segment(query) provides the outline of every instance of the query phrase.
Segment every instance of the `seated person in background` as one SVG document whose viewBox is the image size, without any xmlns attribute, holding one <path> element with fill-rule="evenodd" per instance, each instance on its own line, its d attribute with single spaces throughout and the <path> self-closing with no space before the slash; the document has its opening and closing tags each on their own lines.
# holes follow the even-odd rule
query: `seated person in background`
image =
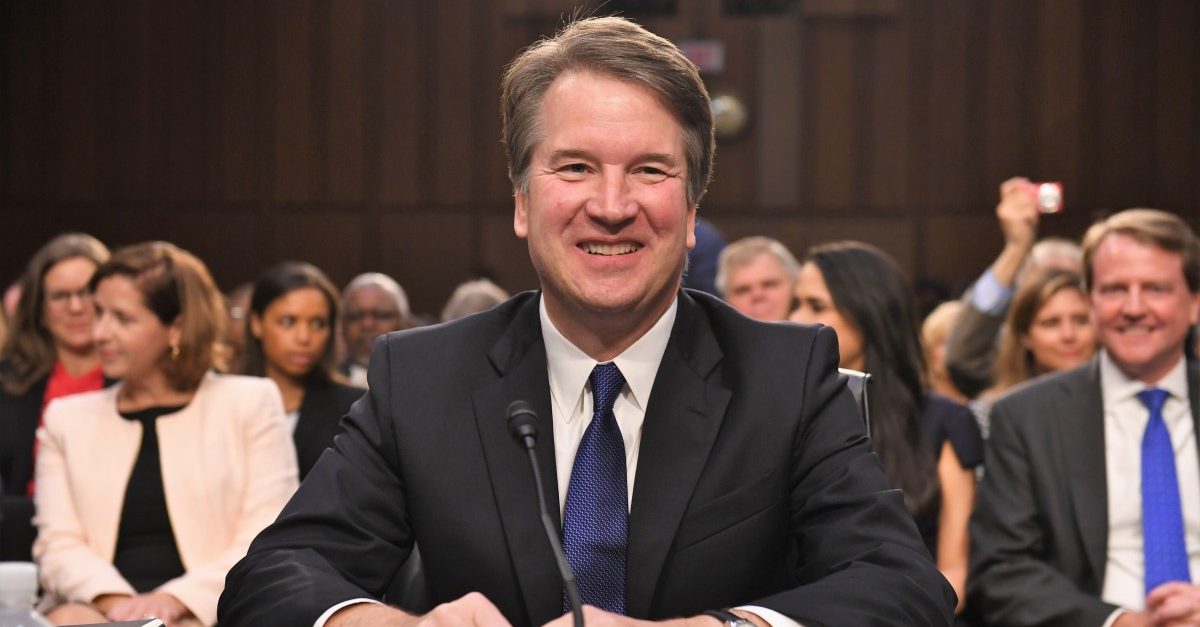
<svg viewBox="0 0 1200 627">
<path fill-rule="evenodd" d="M 488 310 L 507 300 L 510 296 L 507 292 L 488 279 L 477 279 L 460 284 L 455 290 L 444 307 L 441 314 L 441 321 L 445 322 L 457 319 L 472 314 Z"/>
<path fill-rule="evenodd" d="M 921 325 L 921 341 L 928 372 L 928 385 L 930 390 L 957 402 L 966 404 L 968 399 L 953 383 L 946 368 L 946 344 L 950 330 L 960 314 L 964 305 L 960 300 L 950 300 L 941 303 L 928 314 Z"/>
<path fill-rule="evenodd" d="M 719 256 L 716 286 L 724 300 L 744 315 L 760 321 L 777 321 L 786 320 L 792 309 L 792 302 L 799 266 L 795 258 L 782 243 L 768 237 L 752 236 L 735 241 L 724 248 Z"/>
<path fill-rule="evenodd" d="M 34 254 L 21 280 L 20 296 L 7 340 L 0 355 L 0 475 L 3 479 L 5 494 L 11 496 L 32 496 L 34 489 L 35 434 L 46 406 L 53 399 L 74 393 L 101 389 L 105 384 L 92 337 L 93 306 L 88 284 L 98 266 L 109 258 L 109 250 L 91 235 L 65 234 L 52 239 Z M 28 559 L 28 554 L 21 556 L 0 556 L 9 559 Z"/>
<path fill-rule="evenodd" d="M 223 301 L 202 262 L 168 243 L 154 242 L 124 248 L 98 269 L 91 282 L 96 314 L 93 333 L 105 375 L 122 381 L 109 389 L 58 399 L 48 406 L 37 466 L 37 538 L 34 548 L 49 617 L 55 624 L 77 624 L 159 617 L 169 625 L 213 625 L 226 571 L 243 556 L 254 535 L 273 520 L 297 486 L 295 455 L 286 430 L 279 390 L 269 380 L 212 373 L 222 356 Z"/>
<path fill-rule="evenodd" d="M 1017 385 L 1042 374 L 1079 367 L 1091 359 L 1096 349 L 1096 338 L 1091 316 L 1091 307 L 1080 275 L 1074 272 L 1050 268 L 1031 274 L 1020 285 L 1001 331 L 993 385 L 970 404 L 978 419 L 985 434 L 989 431 L 988 416 L 992 402 Z"/>
<path fill-rule="evenodd" d="M 408 298 L 402 287 L 390 277 L 381 273 L 369 272 L 355 276 L 342 292 L 342 332 L 347 354 L 337 370 L 352 385 L 365 388 L 367 384 L 366 372 L 371 350 L 375 338 L 387 332 L 409 328 L 412 324 Z"/>
<path fill-rule="evenodd" d="M 911 287 L 896 263 L 884 251 L 860 242 L 838 242 L 813 247 L 801 268 L 796 293 L 798 307 L 790 319 L 798 322 L 823 324 L 833 327 L 838 334 L 842 367 L 871 373 L 871 445 L 880 458 L 892 486 L 904 490 L 906 504 L 939 568 L 959 596 L 958 612 L 962 611 L 969 553 L 967 525 L 974 498 L 975 467 L 983 462 L 983 442 L 976 423 L 967 407 L 923 389 L 925 367 L 917 325 L 917 307 Z"/>
<path fill-rule="evenodd" d="M 1197 460 L 1196 424 L 1200 423 L 1200 367 L 1184 358 L 1184 343 L 1189 327 L 1200 320 L 1200 242 L 1185 222 L 1173 214 L 1149 209 L 1130 209 L 1113 215 L 1090 228 L 1083 241 L 1086 276 L 1101 352 L 1087 364 L 1020 385 L 994 403 L 987 465 L 971 527 L 973 549 L 969 589 L 970 606 L 989 626 L 1030 625 L 1072 627 L 1200 626 L 1200 588 L 1192 582 L 1200 572 L 1200 464 Z"/>
<path fill-rule="evenodd" d="M 337 297 L 335 287 L 317 267 L 303 262 L 284 262 L 269 269 L 254 283 L 250 302 L 243 374 L 269 377 L 281 390 L 288 427 L 295 443 L 301 481 L 332 441 L 337 432 L 339 421 L 365 390 L 337 383 L 333 369 L 333 333 L 337 320 Z"/>
<path fill-rule="evenodd" d="M 1024 276 L 1045 268 L 1056 268 L 1081 272 L 1079 247 L 1075 242 L 1058 238 L 1048 238 L 1035 243 L 1040 216 L 1036 201 L 1036 186 L 1025 178 L 1016 177 L 1006 181 L 1000 185 L 1001 199 L 996 209 L 1005 244 L 999 256 L 963 296 L 964 308 L 951 330 L 947 343 L 947 369 L 956 387 L 969 398 L 974 398 L 991 385 L 999 333 L 1014 292 Z"/>
</svg>

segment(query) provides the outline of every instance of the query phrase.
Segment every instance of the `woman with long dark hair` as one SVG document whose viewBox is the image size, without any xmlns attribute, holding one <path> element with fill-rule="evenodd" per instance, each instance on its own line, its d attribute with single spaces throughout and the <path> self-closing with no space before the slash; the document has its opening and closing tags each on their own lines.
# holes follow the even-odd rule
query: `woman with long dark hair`
<svg viewBox="0 0 1200 627">
<path fill-rule="evenodd" d="M 250 300 L 243 373 L 270 378 L 280 389 L 298 458 L 301 479 L 306 476 L 321 454 L 332 442 L 341 418 L 365 390 L 339 383 L 335 378 L 333 329 L 337 326 L 338 299 L 335 287 L 318 268 L 308 263 L 292 261 L 278 264 L 269 269 L 255 282 Z"/>
<path fill-rule="evenodd" d="M 982 437 L 968 408 L 926 390 L 925 365 L 919 333 L 917 308 L 911 287 L 896 263 L 879 249 L 859 242 L 837 242 L 811 248 L 802 267 L 796 291 L 798 306 L 791 320 L 807 323 L 821 323 L 833 327 L 838 335 L 842 366 L 871 373 L 871 444 L 880 458 L 890 483 L 904 492 L 906 502 L 938 567 L 959 595 L 959 612 L 964 598 L 969 544 L 967 524 L 974 497 L 974 467 L 982 462 Z"/>
</svg>

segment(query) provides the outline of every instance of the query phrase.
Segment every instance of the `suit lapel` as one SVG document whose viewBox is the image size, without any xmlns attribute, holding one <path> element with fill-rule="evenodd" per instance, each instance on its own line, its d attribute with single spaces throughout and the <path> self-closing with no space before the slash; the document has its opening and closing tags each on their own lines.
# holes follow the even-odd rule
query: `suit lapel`
<svg viewBox="0 0 1200 627">
<path fill-rule="evenodd" d="M 730 391 L 707 378 L 722 356 L 704 311 L 690 297 L 681 292 L 676 322 L 657 374 L 647 409 L 643 428 L 629 524 L 626 609 L 631 616 L 648 616 L 659 577 L 669 550 L 717 434 L 730 398 Z"/>
<path fill-rule="evenodd" d="M 1185 367 L 1187 378 L 1190 405 L 1194 422 L 1194 433 L 1200 433 L 1200 363 L 1190 361 L 1185 363 Z M 1200 448 L 1200 436 L 1194 438 L 1196 442 L 1197 447 Z"/>
<path fill-rule="evenodd" d="M 1058 436 L 1059 453 L 1066 462 L 1070 489 L 1076 522 L 1085 553 L 1098 585 L 1103 582 L 1107 552 L 1108 523 L 1107 514 L 1107 473 L 1105 462 L 1104 411 L 1098 357 L 1076 375 L 1063 383 L 1063 397 L 1055 404 L 1059 414 L 1056 420 L 1060 428 Z"/>
<path fill-rule="evenodd" d="M 538 416 L 538 434 L 537 447 L 539 467 L 546 490 L 546 500 L 556 531 L 559 523 L 551 407 L 545 350 L 541 335 L 538 311 L 539 298 L 533 297 L 518 309 L 507 331 L 487 355 L 498 373 L 498 379 L 476 390 L 472 397 L 476 420 L 490 480 L 514 569 L 530 623 L 541 623 L 561 614 L 561 586 L 556 564 L 542 525 L 536 499 L 536 490 L 526 452 L 512 439 L 507 429 L 506 409 L 514 400 L 524 400 L 532 404 Z"/>
</svg>

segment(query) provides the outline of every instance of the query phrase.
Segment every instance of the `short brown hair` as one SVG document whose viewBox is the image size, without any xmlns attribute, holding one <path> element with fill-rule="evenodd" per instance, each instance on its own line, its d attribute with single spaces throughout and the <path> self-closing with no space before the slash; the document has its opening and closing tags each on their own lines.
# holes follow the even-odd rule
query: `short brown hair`
<svg viewBox="0 0 1200 627">
<path fill-rule="evenodd" d="M 190 390 L 197 387 L 206 373 L 213 368 L 224 369 L 227 352 L 223 342 L 226 317 L 222 297 L 205 265 L 194 255 L 167 242 L 156 241 L 132 245 L 118 250 L 109 261 L 100 267 L 92 278 L 92 290 L 105 279 L 120 276 L 129 278 L 142 295 L 144 304 L 165 326 L 179 322 L 181 333 L 178 358 L 163 355 L 162 369 L 168 381 L 178 390 Z"/>
<path fill-rule="evenodd" d="M 44 278 L 51 268 L 60 262 L 73 258 L 85 258 L 99 266 L 109 259 L 109 252 L 105 245 L 93 236 L 81 233 L 67 233 L 55 237 L 40 248 L 31 259 L 19 282 L 21 292 L 3 349 L 4 368 L 0 375 L 5 390 L 14 395 L 23 394 L 39 380 L 49 374 L 57 359 L 55 343 L 45 325 L 45 299 Z"/>
<path fill-rule="evenodd" d="M 528 192 L 529 169 L 535 147 L 542 140 L 541 107 L 546 90 L 561 75 L 568 72 L 591 71 L 647 88 L 671 111 L 682 127 L 687 166 L 687 198 L 690 206 L 698 204 L 710 181 L 715 144 L 712 113 L 708 93 L 696 67 L 673 43 L 629 20 L 618 17 L 595 17 L 572 21 L 551 38 L 542 39 L 520 53 L 506 69 L 502 83 L 501 107 L 503 131 L 510 180 L 517 191 Z"/>
<path fill-rule="evenodd" d="M 1134 208 L 1121 211 L 1091 226 L 1083 238 L 1083 251 L 1085 280 L 1089 289 L 1094 286 L 1093 267 L 1095 254 L 1103 240 L 1113 234 L 1125 235 L 1145 244 L 1180 255 L 1183 263 L 1184 278 L 1190 292 L 1200 293 L 1200 244 L 1194 231 L 1177 215 L 1161 210 L 1141 208 Z"/>
</svg>

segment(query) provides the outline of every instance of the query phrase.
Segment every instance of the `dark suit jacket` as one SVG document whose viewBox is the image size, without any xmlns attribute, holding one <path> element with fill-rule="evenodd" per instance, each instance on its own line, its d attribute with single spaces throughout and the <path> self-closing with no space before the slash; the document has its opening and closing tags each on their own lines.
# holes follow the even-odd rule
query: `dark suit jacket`
<svg viewBox="0 0 1200 627">
<path fill-rule="evenodd" d="M 991 433 L 986 452 L 987 468 L 971 523 L 971 570 L 968 582 L 968 607 L 990 625 L 1060 625 L 1064 627 L 1099 627 L 1117 606 L 1100 601 L 1107 558 L 1108 518 L 1103 412 L 1098 358 L 1079 368 L 1041 378 L 1020 387 L 998 401 L 992 410 Z M 1193 414 L 1200 426 L 1200 368 L 1193 362 L 1188 367 L 1189 395 Z"/>
<path fill-rule="evenodd" d="M 997 357 L 997 341 L 1005 321 L 1005 314 L 995 315 L 984 312 L 976 308 L 972 300 L 972 292 L 968 291 L 962 298 L 963 306 L 947 337 L 946 344 L 946 369 L 955 387 L 969 398 L 975 398 L 994 383 L 994 367 Z"/>
<path fill-rule="evenodd" d="M 334 437 L 337 433 L 340 420 L 348 411 L 353 403 L 365 393 L 364 389 L 340 384 L 335 382 L 322 382 L 309 385 L 305 390 L 305 394 L 300 407 L 298 421 L 292 437 L 296 448 L 300 479 L 303 480 L 325 449 L 332 445 Z"/>
<path fill-rule="evenodd" d="M 776 609 L 809 625 L 949 625 L 953 594 L 930 560 L 898 491 L 889 490 L 847 388 L 836 375 L 837 351 L 832 330 L 750 321 L 713 297 L 689 291 L 680 295 L 678 315 L 646 411 L 629 523 L 627 610 L 634 617 L 663 618 L 749 602 Z M 382 593 L 414 540 L 420 545 L 429 591 L 435 602 L 449 601 L 473 590 L 485 594 L 514 625 L 538 625 L 561 615 L 561 582 L 540 520 L 528 459 L 507 432 L 505 410 L 513 400 L 529 400 L 539 416 L 538 452 L 550 510 L 557 514 L 550 396 L 536 293 L 525 293 L 488 312 L 443 325 L 393 333 L 377 341 L 371 361 L 369 393 L 353 407 L 331 451 L 323 456 L 277 521 L 255 540 L 246 558 L 229 573 L 219 615 L 221 625 L 304 625 L 340 601 Z"/>
<path fill-rule="evenodd" d="M 44 377 L 20 395 L 12 395 L 0 385 L 0 478 L 3 482 L 3 493 L 12 496 L 25 496 L 28 483 L 33 475 L 33 449 L 36 431 L 40 418 L 42 404 L 48 378 Z"/>
</svg>

